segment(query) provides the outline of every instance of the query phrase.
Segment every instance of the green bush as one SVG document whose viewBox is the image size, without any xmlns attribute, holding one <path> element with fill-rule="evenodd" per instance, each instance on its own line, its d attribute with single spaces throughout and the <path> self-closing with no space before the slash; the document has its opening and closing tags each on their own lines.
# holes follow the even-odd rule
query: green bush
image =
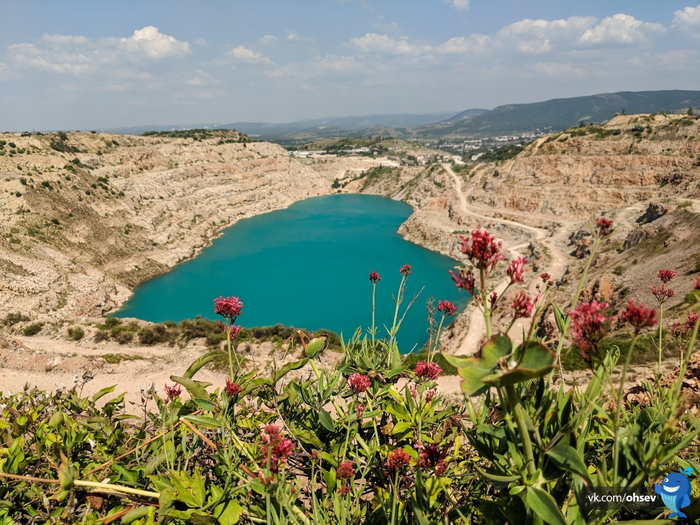
<svg viewBox="0 0 700 525">
<path fill-rule="evenodd" d="M 72 328 L 68 328 L 68 337 L 72 340 L 76 341 L 81 340 L 84 336 L 85 335 L 84 330 L 80 327 L 70 327 Z"/>
<path fill-rule="evenodd" d="M 33 336 L 37 334 L 41 331 L 43 327 L 43 323 L 34 323 L 27 326 L 23 329 L 23 334 L 26 336 Z"/>
<path fill-rule="evenodd" d="M 12 326 L 17 323 L 22 322 L 29 321 L 29 317 L 22 314 L 18 312 L 14 313 L 8 313 L 3 320 L 3 325 L 8 326 Z"/>
</svg>

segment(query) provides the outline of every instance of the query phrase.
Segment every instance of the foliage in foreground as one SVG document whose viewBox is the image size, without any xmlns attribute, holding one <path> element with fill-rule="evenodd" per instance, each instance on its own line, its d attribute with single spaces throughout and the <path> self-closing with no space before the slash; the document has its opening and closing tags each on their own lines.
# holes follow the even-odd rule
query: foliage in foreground
<svg viewBox="0 0 700 525">
<path fill-rule="evenodd" d="M 700 323 L 695 317 L 668 330 L 684 347 L 677 381 L 656 380 L 645 385 L 650 403 L 644 407 L 625 401 L 623 382 L 640 332 L 656 324 L 657 311 L 631 303 L 619 319 L 632 327 L 632 341 L 620 368 L 618 350 L 604 351 L 600 344 L 613 319 L 607 304 L 578 302 L 585 272 L 567 315 L 549 301 L 550 276 L 543 275 L 538 298 L 519 292 L 510 306 L 503 305 L 503 295 L 490 293 L 488 278 L 504 256 L 489 233 L 476 231 L 461 246 L 473 265 L 453 275 L 456 285 L 472 293 L 485 318 L 488 339 L 476 358 L 443 357 L 459 370 L 464 397 L 451 398 L 436 392 L 441 369 L 434 359 L 442 323 L 457 310 L 448 302 L 439 300 L 427 355 L 411 371 L 397 349 L 396 335 L 401 326 L 404 285 L 411 267 L 403 266 L 393 323 L 380 340 L 374 318 L 365 336 L 359 330 L 343 347 L 344 363 L 336 369 L 322 369 L 317 359 L 325 345 L 323 338 L 305 342 L 303 358 L 274 370 L 270 377 L 241 373 L 233 342 L 242 330 L 235 323 L 244 305 L 235 297 L 214 301 L 228 345 L 229 378 L 220 386 L 193 379 L 211 356 L 197 360 L 163 392 L 142 390 L 143 416 L 126 414 L 123 394 L 105 401 L 115 388 L 106 388 L 89 398 L 80 395 L 87 376 L 72 388 L 48 393 L 29 389 L 0 398 L 0 523 L 71 523 L 334 524 L 437 524 L 454 523 L 583 525 L 635 518 L 651 518 L 663 512 L 664 507 L 633 510 L 622 507 L 603 509 L 585 505 L 587 491 L 626 486 L 646 493 L 652 481 L 678 467 L 695 467 L 698 421 L 685 411 L 680 388 Z M 574 342 L 594 376 L 585 389 L 565 389 L 557 374 L 566 342 Z M 526 335 L 519 345 L 504 334 L 491 334 L 494 311 L 505 309 Z M 509 264 L 507 287 L 523 282 L 524 257 Z M 556 335 L 546 334 L 536 322 L 550 308 L 556 319 Z M 592 259 L 601 240 L 610 234 L 611 222 L 598 222 Z M 673 275 L 659 272 L 664 286 L 655 290 L 662 308 Z M 381 277 L 374 271 L 370 275 L 373 298 Z M 611 378 L 617 367 L 623 379 L 617 385 Z M 659 328 L 659 354 L 667 345 Z M 291 378 L 308 363 L 311 372 Z M 690 506 L 688 516 L 700 516 L 700 509 Z"/>
</svg>

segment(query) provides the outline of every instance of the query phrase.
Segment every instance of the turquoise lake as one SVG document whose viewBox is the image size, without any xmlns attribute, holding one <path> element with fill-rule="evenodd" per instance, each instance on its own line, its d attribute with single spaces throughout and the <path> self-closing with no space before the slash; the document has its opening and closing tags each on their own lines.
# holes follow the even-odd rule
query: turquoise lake
<svg viewBox="0 0 700 525">
<path fill-rule="evenodd" d="M 357 195 L 330 195 L 297 202 L 288 208 L 241 220 L 227 229 L 194 259 L 178 265 L 168 273 L 148 281 L 137 287 L 133 295 L 115 315 L 119 317 L 134 317 L 154 322 L 177 321 L 198 316 L 214 319 L 213 300 L 220 296 L 238 296 L 244 304 L 238 323 L 246 327 L 281 324 L 312 330 L 323 328 L 335 331 L 348 340 L 359 325 L 365 330 L 371 325 L 372 285 L 368 278 L 370 270 L 376 270 L 382 279 L 377 286 L 377 312 L 378 338 L 387 335 L 383 325 L 391 326 L 394 310 L 392 295 L 396 294 L 401 278 L 399 270 L 406 262 L 412 266 L 412 272 L 407 281 L 405 307 L 414 294 L 425 288 L 406 316 L 398 335 L 399 347 L 404 354 L 426 343 L 428 325 L 425 306 L 428 298 L 451 300 L 462 310 L 470 297 L 458 291 L 447 272 L 458 263 L 452 259 L 403 240 L 396 230 L 413 211 L 408 204 L 377 196 Z"/>
</svg>

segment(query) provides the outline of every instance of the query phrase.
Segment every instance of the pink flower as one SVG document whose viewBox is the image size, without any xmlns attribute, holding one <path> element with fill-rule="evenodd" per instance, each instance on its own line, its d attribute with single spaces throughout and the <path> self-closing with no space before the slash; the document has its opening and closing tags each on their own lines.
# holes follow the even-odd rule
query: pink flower
<svg viewBox="0 0 700 525">
<path fill-rule="evenodd" d="M 457 277 L 452 270 L 449 270 L 451 277 L 458 289 L 463 289 L 472 295 L 474 295 L 475 281 L 474 275 L 471 270 L 464 270 L 460 269 Z"/>
<path fill-rule="evenodd" d="M 231 296 L 226 298 L 220 297 L 214 300 L 214 310 L 217 315 L 220 315 L 229 320 L 232 325 L 240 314 L 243 306 L 243 303 L 236 297 Z"/>
<path fill-rule="evenodd" d="M 223 321 L 219 321 L 217 324 L 218 328 L 222 329 L 226 333 L 228 337 L 232 340 L 237 336 L 241 329 L 241 326 L 232 324 L 228 326 L 224 325 Z"/>
<path fill-rule="evenodd" d="M 410 275 L 411 271 L 411 266 L 407 264 L 405 264 L 400 270 L 400 272 L 404 277 Z"/>
<path fill-rule="evenodd" d="M 409 383 L 409 388 L 410 394 L 413 399 L 416 399 L 418 394 L 418 392 L 417 385 L 411 383 L 410 385 Z"/>
<path fill-rule="evenodd" d="M 519 291 L 514 298 L 512 306 L 513 314 L 514 319 L 529 318 L 532 312 L 534 305 L 534 301 L 531 301 L 530 297 L 523 291 Z"/>
<path fill-rule="evenodd" d="M 689 313 L 686 320 L 684 324 L 686 332 L 687 333 L 691 332 L 694 328 L 699 316 L 699 314 L 694 312 L 690 312 L 692 313 Z"/>
<path fill-rule="evenodd" d="M 700 275 L 699 275 L 696 280 L 694 284 L 694 289 L 699 290 L 700 290 Z"/>
<path fill-rule="evenodd" d="M 646 308 L 645 304 L 637 305 L 630 299 L 626 311 L 621 315 L 621 320 L 630 324 L 634 327 L 634 332 L 637 336 L 642 328 L 654 326 L 657 322 L 655 309 Z"/>
<path fill-rule="evenodd" d="M 433 362 L 429 363 L 425 361 L 421 361 L 416 364 L 415 370 L 415 374 L 418 379 L 422 381 L 432 381 L 437 379 L 440 375 L 442 371 L 439 365 Z"/>
<path fill-rule="evenodd" d="M 470 239 L 460 236 L 461 241 L 460 248 L 463 253 L 467 256 L 472 264 L 478 269 L 485 269 L 487 274 L 493 270 L 499 261 L 503 260 L 502 243 L 501 241 L 496 242 L 494 237 L 487 230 L 472 230 Z"/>
<path fill-rule="evenodd" d="M 274 425 L 267 425 L 264 429 L 261 438 L 263 444 L 262 449 L 265 464 L 269 464 L 271 472 L 278 472 L 280 465 L 286 463 L 294 448 L 294 445 L 291 440 L 282 436 L 278 427 Z"/>
<path fill-rule="evenodd" d="M 540 278 L 541 278 L 543 283 L 545 283 L 551 279 L 550 273 L 549 275 L 547 272 L 540 274 Z"/>
<path fill-rule="evenodd" d="M 353 462 L 349 461 L 344 461 L 338 465 L 337 471 L 337 478 L 343 480 L 350 479 L 354 477 L 354 466 Z"/>
<path fill-rule="evenodd" d="M 671 281 L 675 276 L 676 274 L 676 270 L 660 269 L 658 272 L 658 276 L 662 283 L 667 283 Z"/>
<path fill-rule="evenodd" d="M 660 304 L 663 305 L 667 299 L 673 298 L 675 294 L 674 290 L 665 288 L 665 284 L 663 284 L 658 289 L 656 286 L 652 286 L 650 289 L 651 292 Z"/>
<path fill-rule="evenodd" d="M 354 394 L 358 394 L 363 392 L 367 390 L 370 385 L 370 380 L 368 377 L 358 373 L 352 373 L 347 379 L 346 383 L 348 387 Z"/>
<path fill-rule="evenodd" d="M 498 299 L 498 293 L 494 290 L 489 297 L 488 301 L 492 310 L 495 308 L 495 305 Z"/>
<path fill-rule="evenodd" d="M 227 378 L 226 381 L 225 386 L 225 390 L 226 394 L 230 397 L 233 397 L 239 394 L 242 390 L 242 388 L 236 383 L 231 382 L 229 378 Z"/>
<path fill-rule="evenodd" d="M 386 466 L 389 471 L 396 471 L 400 470 L 409 465 L 410 461 L 410 456 L 402 449 L 396 449 L 389 453 L 386 463 Z"/>
<path fill-rule="evenodd" d="M 437 392 L 437 388 L 435 388 L 428 390 L 426 393 L 426 402 L 430 403 L 436 394 Z"/>
<path fill-rule="evenodd" d="M 375 284 L 382 279 L 381 278 L 377 272 L 373 270 L 373 271 L 370 272 L 369 276 L 369 280 L 374 284 Z"/>
<path fill-rule="evenodd" d="M 356 404 L 355 408 L 357 419 L 362 419 L 364 412 L 366 408 L 363 404 L 357 403 L 359 404 Z"/>
<path fill-rule="evenodd" d="M 447 455 L 447 449 L 442 449 L 436 444 L 431 444 L 426 446 L 421 446 L 419 450 L 419 463 L 421 468 L 426 469 L 434 468 L 444 461 L 444 460 Z"/>
<path fill-rule="evenodd" d="M 605 316 L 605 310 L 610 307 L 608 303 L 599 303 L 595 300 L 589 303 L 581 303 L 569 314 L 572 321 L 572 330 L 574 343 L 578 346 L 584 359 L 590 364 L 591 362 L 591 351 L 597 351 L 599 343 L 608 332 L 614 318 Z"/>
<path fill-rule="evenodd" d="M 613 220 L 601 217 L 596 219 L 595 223 L 596 227 L 596 234 L 598 238 L 601 238 L 610 235 L 612 232 Z"/>
<path fill-rule="evenodd" d="M 437 310 L 445 316 L 453 316 L 458 311 L 455 305 L 449 301 L 445 300 L 446 301 L 440 300 L 438 302 Z"/>
<path fill-rule="evenodd" d="M 170 402 L 180 397 L 182 390 L 180 386 L 176 384 L 171 385 L 165 384 L 164 389 L 166 396 L 166 402 Z"/>
<path fill-rule="evenodd" d="M 351 487 L 348 485 L 343 485 L 338 489 L 338 493 L 341 495 L 345 496 L 346 495 L 351 491 Z"/>
<path fill-rule="evenodd" d="M 512 260 L 506 270 L 506 272 L 510 279 L 511 283 L 522 283 L 523 279 L 524 267 L 527 262 L 527 258 L 523 256 Z"/>
</svg>

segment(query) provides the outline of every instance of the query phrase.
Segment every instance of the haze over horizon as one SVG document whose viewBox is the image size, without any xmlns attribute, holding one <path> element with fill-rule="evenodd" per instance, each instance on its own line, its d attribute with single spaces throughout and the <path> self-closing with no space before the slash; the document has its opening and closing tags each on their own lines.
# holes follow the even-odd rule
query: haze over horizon
<svg viewBox="0 0 700 525">
<path fill-rule="evenodd" d="M 656 2 L 593 1 L 586 4 L 540 0 L 523 4 L 510 0 L 495 4 L 476 0 L 389 1 L 383 2 L 340 0 L 321 3 L 250 2 L 191 4 L 183 2 L 108 5 L 79 1 L 55 3 L 33 1 L 6 3 L 0 29 L 0 129 L 16 131 L 36 129 L 87 129 L 196 123 L 263 122 L 278 123 L 332 116 L 439 113 L 608 92 L 699 88 L 700 80 L 700 5 L 687 0 Z"/>
</svg>

